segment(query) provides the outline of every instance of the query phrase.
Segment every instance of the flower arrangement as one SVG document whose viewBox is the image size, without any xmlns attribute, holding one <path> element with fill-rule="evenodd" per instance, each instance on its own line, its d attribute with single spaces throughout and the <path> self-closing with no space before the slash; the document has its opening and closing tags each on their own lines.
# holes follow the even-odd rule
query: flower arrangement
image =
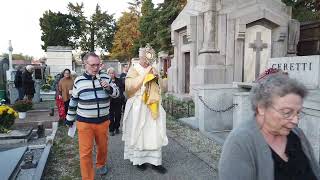
<svg viewBox="0 0 320 180">
<path fill-rule="evenodd" d="M 32 109 L 33 103 L 32 105 L 32 101 L 26 100 L 18 100 L 20 101 L 15 101 L 17 102 L 13 105 L 13 109 L 19 112 L 25 112 Z"/>
<path fill-rule="evenodd" d="M 45 91 L 46 92 L 50 91 L 51 88 L 50 84 L 44 84 L 43 86 L 42 84 L 41 90 Z"/>
<path fill-rule="evenodd" d="M 6 105 L 0 105 L 0 133 L 7 133 L 9 132 L 9 128 L 14 124 L 14 120 L 18 117 L 18 113 L 12 108 Z"/>
</svg>

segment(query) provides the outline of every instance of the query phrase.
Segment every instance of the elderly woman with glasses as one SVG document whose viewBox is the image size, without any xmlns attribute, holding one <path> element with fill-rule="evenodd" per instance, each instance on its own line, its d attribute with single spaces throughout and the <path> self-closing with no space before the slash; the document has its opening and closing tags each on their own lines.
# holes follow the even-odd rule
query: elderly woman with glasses
<svg viewBox="0 0 320 180">
<path fill-rule="evenodd" d="M 297 128 L 298 120 L 303 116 L 302 108 L 303 100 L 307 94 L 306 88 L 295 80 L 290 78 L 285 73 L 272 69 L 267 71 L 261 76 L 252 89 L 250 93 L 251 104 L 254 111 L 254 116 L 252 120 L 241 125 L 232 131 L 225 142 L 219 164 L 219 179 L 222 180 L 314 180 L 320 180 L 320 172 L 319 163 L 316 162 L 312 148 L 301 129 Z"/>
</svg>

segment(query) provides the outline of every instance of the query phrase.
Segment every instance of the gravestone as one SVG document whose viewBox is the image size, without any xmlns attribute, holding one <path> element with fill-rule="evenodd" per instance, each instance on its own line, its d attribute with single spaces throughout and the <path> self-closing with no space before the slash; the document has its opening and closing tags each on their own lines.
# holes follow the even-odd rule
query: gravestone
<svg viewBox="0 0 320 180">
<path fill-rule="evenodd" d="M 304 84 L 307 88 L 312 89 L 320 88 L 320 58 L 319 54 L 314 56 L 303 56 L 289 57 L 275 58 L 271 58 L 268 63 L 268 67 L 270 68 L 274 68 L 281 69 L 289 74 L 290 77 L 296 79 Z"/>
<path fill-rule="evenodd" d="M 8 59 L 2 58 L 0 56 L 0 99 L 6 99 L 6 91 L 7 85 L 6 72 L 9 68 L 7 67 L 9 67 L 9 63 Z"/>
<path fill-rule="evenodd" d="M 246 55 L 245 60 L 244 81 L 247 82 L 251 82 L 253 81 L 258 77 L 260 73 L 264 68 L 268 57 L 268 53 L 270 53 L 270 49 L 268 49 L 268 52 L 264 53 L 262 51 L 267 48 L 268 48 L 268 44 L 270 45 L 271 43 L 264 43 L 264 42 L 261 38 L 261 32 L 256 32 L 256 37 L 254 37 L 253 43 L 247 43 L 249 45 L 249 49 L 247 47 L 246 49 L 247 51 L 248 52 L 244 54 Z M 254 34 L 249 31 L 247 37 L 252 37 L 249 35 Z M 249 51 L 251 48 L 253 52 L 249 53 Z M 251 42 L 249 38 L 247 42 Z M 254 68 L 252 66 L 254 63 Z M 252 69 L 254 69 L 255 70 L 253 72 Z M 272 33 L 267 33 L 270 34 Z M 266 38 L 269 39 L 271 38 Z"/>
</svg>

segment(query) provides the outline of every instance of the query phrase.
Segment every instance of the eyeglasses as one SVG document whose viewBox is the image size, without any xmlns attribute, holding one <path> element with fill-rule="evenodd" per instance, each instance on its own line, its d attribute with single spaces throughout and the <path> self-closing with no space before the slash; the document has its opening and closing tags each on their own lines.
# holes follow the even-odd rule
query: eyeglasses
<svg viewBox="0 0 320 180">
<path fill-rule="evenodd" d="M 93 64 L 85 63 L 88 65 L 92 68 L 98 68 L 102 65 L 100 64 Z"/>
<path fill-rule="evenodd" d="M 297 112 L 294 110 L 290 108 L 280 109 L 281 110 L 276 109 L 273 105 L 269 106 L 278 113 L 285 119 L 289 120 L 295 117 L 296 115 L 298 118 L 299 119 L 303 118 L 306 114 L 302 111 L 297 111 Z"/>
</svg>

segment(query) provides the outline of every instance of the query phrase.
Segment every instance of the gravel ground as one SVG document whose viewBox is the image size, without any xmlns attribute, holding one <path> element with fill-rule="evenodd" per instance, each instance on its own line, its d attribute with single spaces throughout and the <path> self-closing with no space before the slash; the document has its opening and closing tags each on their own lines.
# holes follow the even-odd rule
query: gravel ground
<svg viewBox="0 0 320 180">
<path fill-rule="evenodd" d="M 188 126 L 185 125 L 169 116 L 167 119 L 167 123 L 168 135 L 171 137 L 190 152 L 197 156 L 198 157 L 203 161 L 207 163 L 210 167 L 212 167 L 216 174 L 217 174 L 218 166 L 218 162 L 222 150 L 222 146 L 206 137 L 197 130 L 192 129 Z"/>
</svg>

